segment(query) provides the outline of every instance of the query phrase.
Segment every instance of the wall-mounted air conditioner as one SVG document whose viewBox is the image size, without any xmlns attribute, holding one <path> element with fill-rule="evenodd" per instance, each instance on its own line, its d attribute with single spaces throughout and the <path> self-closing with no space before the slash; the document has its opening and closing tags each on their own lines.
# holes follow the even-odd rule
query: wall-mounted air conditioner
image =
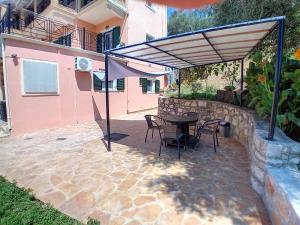
<svg viewBox="0 0 300 225">
<path fill-rule="evenodd" d="M 92 70 L 92 60 L 88 58 L 82 57 L 76 57 L 75 60 L 75 70 L 81 71 L 85 71 L 88 72 Z"/>
</svg>

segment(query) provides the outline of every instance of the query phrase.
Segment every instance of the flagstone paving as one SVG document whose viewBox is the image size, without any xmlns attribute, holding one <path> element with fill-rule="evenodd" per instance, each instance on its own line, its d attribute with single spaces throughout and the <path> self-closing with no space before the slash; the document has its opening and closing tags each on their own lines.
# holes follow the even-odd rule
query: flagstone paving
<svg viewBox="0 0 300 225">
<path fill-rule="evenodd" d="M 169 225 L 250 224 L 248 225 L 270 224 L 266 211 L 261 200 L 251 188 L 249 181 L 249 166 L 247 153 L 244 147 L 235 140 L 221 138 L 217 153 L 213 152 L 212 143 L 209 137 L 203 137 L 197 149 L 189 149 L 183 153 L 180 162 L 177 158 L 177 152 L 172 149 L 164 149 L 159 159 L 157 155 L 159 144 L 157 134 L 145 144 L 144 139 L 146 124 L 143 118 L 144 114 L 155 113 L 154 111 L 132 114 L 113 119 L 111 123 L 113 131 L 130 135 L 112 144 L 112 151 L 108 153 L 100 127 L 104 124 L 89 123 L 44 131 L 20 137 L 12 137 L 0 139 L 0 174 L 11 180 L 16 180 L 18 185 L 32 189 L 38 198 L 45 202 L 49 202 L 55 207 L 61 211 L 84 222 L 90 217 L 99 219 L 102 225 L 161 225 L 165 224 Z"/>
</svg>

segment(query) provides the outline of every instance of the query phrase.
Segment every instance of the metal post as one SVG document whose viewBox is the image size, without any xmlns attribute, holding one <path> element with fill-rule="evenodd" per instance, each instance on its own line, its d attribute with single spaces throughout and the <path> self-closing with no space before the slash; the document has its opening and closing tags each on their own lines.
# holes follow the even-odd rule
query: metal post
<svg viewBox="0 0 300 225">
<path fill-rule="evenodd" d="M 107 135 L 108 147 L 108 151 L 111 151 L 111 140 L 110 125 L 110 121 L 109 104 L 109 96 L 108 79 L 108 59 L 109 55 L 107 52 L 105 55 L 105 84 L 106 102 L 106 113 L 107 131 Z"/>
<path fill-rule="evenodd" d="M 279 21 L 278 28 L 278 35 L 277 52 L 277 56 L 275 74 L 274 92 L 272 108 L 269 129 L 268 140 L 273 140 L 275 129 L 276 123 L 276 119 L 278 107 L 279 98 L 280 86 L 281 75 L 282 59 L 283 52 L 284 32 L 284 21 L 283 19 Z"/>
<path fill-rule="evenodd" d="M 11 20 L 12 16 L 11 11 L 12 9 L 11 4 L 8 4 L 7 11 L 8 9 L 7 14 L 7 19 L 6 17 L 7 21 L 7 24 L 8 34 L 12 33 L 11 32 Z"/>
<path fill-rule="evenodd" d="M 84 26 L 82 30 L 82 36 L 83 34 L 82 39 L 83 43 L 82 47 L 85 51 L 86 47 L 86 31 Z"/>
<path fill-rule="evenodd" d="M 178 98 L 182 97 L 181 96 L 181 73 L 179 69 L 178 82 Z"/>
<path fill-rule="evenodd" d="M 244 88 L 244 59 L 242 59 L 241 62 L 241 73 L 240 88 L 240 106 L 242 106 L 242 95 Z"/>
</svg>

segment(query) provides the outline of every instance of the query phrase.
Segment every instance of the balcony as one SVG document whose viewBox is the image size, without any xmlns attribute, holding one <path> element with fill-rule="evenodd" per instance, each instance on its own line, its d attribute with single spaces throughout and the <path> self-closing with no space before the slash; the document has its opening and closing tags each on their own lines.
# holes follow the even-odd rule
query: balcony
<svg viewBox="0 0 300 225">
<path fill-rule="evenodd" d="M 67 46 L 101 53 L 106 50 L 117 47 L 120 42 L 120 27 L 115 27 L 111 30 L 105 33 L 95 33 L 90 31 L 85 28 L 74 27 L 73 25 L 54 20 L 28 10 L 22 9 L 21 10 L 8 8 L 2 10 L 3 6 L 1 6 L 1 11 L 5 12 L 0 21 L 0 34 L 4 33 L 26 38 L 58 44 Z"/>
<path fill-rule="evenodd" d="M 31 6 L 33 12 L 34 11 L 42 15 L 66 22 L 71 23 L 72 20 L 77 19 L 96 25 L 110 19 L 115 17 L 124 18 L 127 14 L 127 9 L 124 0 L 36 0 L 36 6 L 35 11 L 33 6 Z"/>
<path fill-rule="evenodd" d="M 105 21 L 111 19 L 115 17 L 123 18 L 128 14 L 127 9 L 125 5 L 125 2 L 120 0 L 82 0 L 83 5 L 80 6 L 80 10 L 78 12 L 78 17 L 79 19 L 96 25 Z"/>
</svg>

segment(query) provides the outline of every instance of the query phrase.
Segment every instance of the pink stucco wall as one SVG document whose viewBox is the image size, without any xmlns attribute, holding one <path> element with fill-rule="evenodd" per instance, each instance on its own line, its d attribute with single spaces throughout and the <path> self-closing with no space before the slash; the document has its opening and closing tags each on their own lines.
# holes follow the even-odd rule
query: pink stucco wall
<svg viewBox="0 0 300 225">
<path fill-rule="evenodd" d="M 9 39 L 5 39 L 5 57 L 7 78 L 8 98 L 12 129 L 12 135 L 16 135 L 48 128 L 60 127 L 65 125 L 90 121 L 105 118 L 105 94 L 102 92 L 95 92 L 93 89 L 92 79 L 89 73 L 81 72 L 74 71 L 74 57 L 79 56 L 91 58 L 93 61 L 93 70 L 104 69 L 103 57 L 86 53 L 76 52 L 72 50 L 63 49 L 58 47 L 47 46 Z M 29 59 L 44 60 L 58 63 L 59 71 L 59 95 L 42 95 L 36 96 L 26 95 L 22 95 L 21 82 L 21 58 Z M 130 77 L 125 79 L 125 91 L 110 93 L 110 112 L 112 117 L 123 115 L 129 112 L 156 107 L 158 94 L 143 94 L 139 82 L 139 78 Z M 135 64 L 136 68 L 152 71 L 157 69 L 146 67 L 142 65 Z M 165 86 L 163 77 L 161 78 L 161 87 Z M 16 58 L 11 57 L 13 54 L 17 54 Z"/>
</svg>

